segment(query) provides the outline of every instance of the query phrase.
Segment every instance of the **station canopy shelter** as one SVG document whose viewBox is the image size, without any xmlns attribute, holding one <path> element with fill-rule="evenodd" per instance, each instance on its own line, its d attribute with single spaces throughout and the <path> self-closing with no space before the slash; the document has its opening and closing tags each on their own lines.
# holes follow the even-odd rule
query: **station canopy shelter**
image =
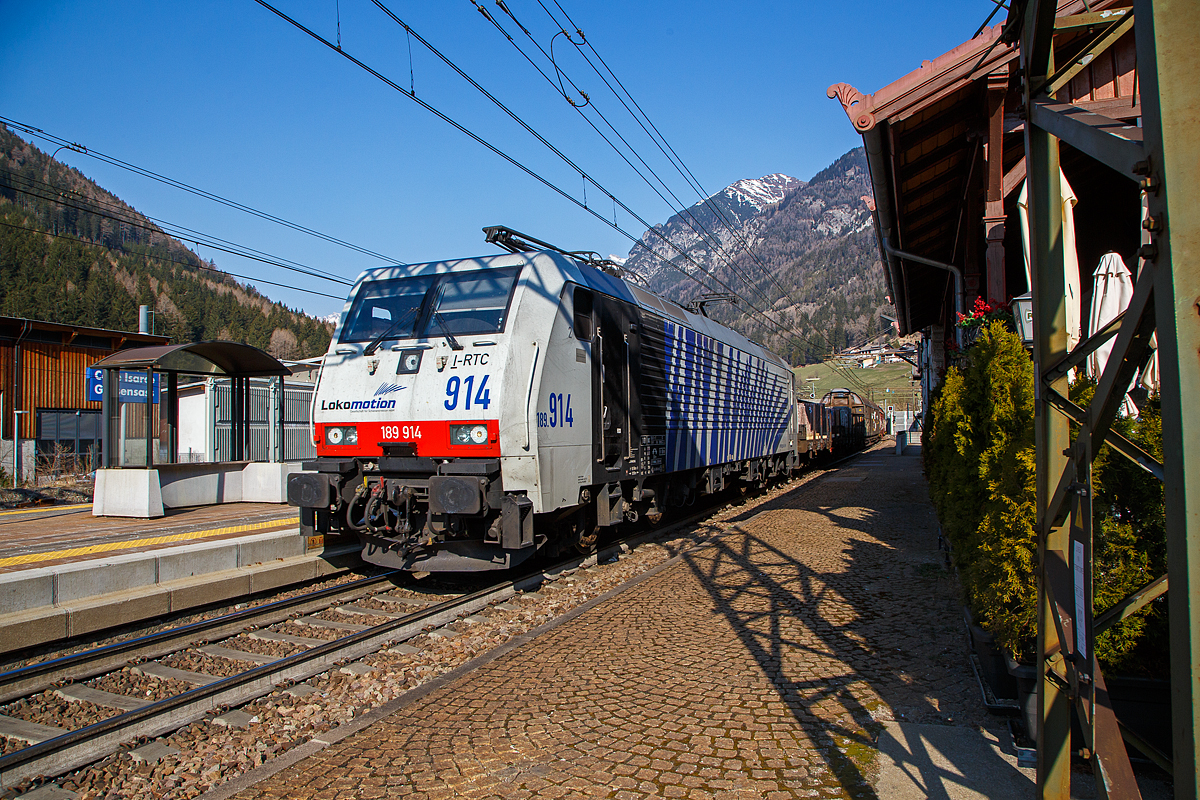
<svg viewBox="0 0 1200 800">
<path fill-rule="evenodd" d="M 138 467 L 151 468 L 161 464 L 174 464 L 178 461 L 179 397 L 180 377 L 221 377 L 230 379 L 232 394 L 231 432 L 232 436 L 231 461 L 244 461 L 249 453 L 251 407 L 249 400 L 250 378 L 277 377 L 281 383 L 290 370 L 274 357 L 256 347 L 231 341 L 203 341 L 194 343 L 134 348 L 120 351 L 92 365 L 92 370 L 104 370 L 102 405 L 105 468 Z M 281 442 L 284 419 L 282 412 L 273 423 L 279 427 Z M 165 399 L 161 378 L 165 374 Z"/>
</svg>

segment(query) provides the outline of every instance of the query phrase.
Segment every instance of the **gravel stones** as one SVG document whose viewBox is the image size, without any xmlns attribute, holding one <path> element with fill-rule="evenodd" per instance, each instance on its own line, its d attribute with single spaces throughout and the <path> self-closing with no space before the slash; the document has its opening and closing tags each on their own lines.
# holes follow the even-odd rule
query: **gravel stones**
<svg viewBox="0 0 1200 800">
<path fill-rule="evenodd" d="M 23 720 L 37 724 L 69 730 L 81 727 L 96 721 L 117 715 L 117 710 L 85 702 L 71 702 L 53 692 L 46 692 L 0 707 L 0 715 Z"/>
</svg>

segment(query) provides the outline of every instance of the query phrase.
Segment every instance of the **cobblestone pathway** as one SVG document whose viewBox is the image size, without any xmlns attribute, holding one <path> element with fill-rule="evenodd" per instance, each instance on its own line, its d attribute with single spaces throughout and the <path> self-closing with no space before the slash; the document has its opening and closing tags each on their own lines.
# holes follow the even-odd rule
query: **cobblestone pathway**
<svg viewBox="0 0 1200 800">
<path fill-rule="evenodd" d="M 884 720 L 976 727 L 986 723 L 963 644 L 956 585 L 937 557 L 935 524 L 916 457 L 880 450 L 712 529 L 714 537 L 636 584 L 458 680 L 427 694 L 394 714 L 244 791 L 238 798 L 518 797 L 683 797 L 694 798 L 873 797 L 874 741 Z"/>
</svg>

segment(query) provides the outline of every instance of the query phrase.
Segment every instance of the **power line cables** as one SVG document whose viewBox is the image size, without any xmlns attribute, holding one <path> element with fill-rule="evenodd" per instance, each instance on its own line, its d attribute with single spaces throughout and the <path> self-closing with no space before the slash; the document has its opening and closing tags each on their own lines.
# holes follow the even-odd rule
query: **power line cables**
<svg viewBox="0 0 1200 800">
<path fill-rule="evenodd" d="M 624 229 L 615 221 L 609 221 L 595 210 L 528 166 L 416 95 L 414 90 L 406 89 L 350 53 L 264 0 L 255 0 L 259 5 L 425 109 L 555 193 L 588 213 L 698 284 L 707 291 L 713 291 L 695 273 L 700 272 L 709 280 L 731 293 L 738 294 L 732 287 L 691 258 L 687 252 L 671 241 L 607 189 L 585 170 L 542 136 L 532 126 L 486 90 L 460 68 L 434 48 L 394 14 L 387 12 L 408 34 L 419 41 L 529 133 L 571 167 L 585 182 L 593 185 L 643 225 L 694 267 L 697 272 L 690 272 L 675 262 L 656 253 L 638 238 Z M 751 303 L 742 298 L 755 314 L 785 335 L 809 345 Z"/>
<path fill-rule="evenodd" d="M 448 57 L 424 38 L 379 0 L 372 0 L 373 4 L 405 30 L 407 37 L 416 39 L 440 60 L 575 171 L 585 180 L 585 189 L 588 182 L 603 192 L 615 203 L 622 208 L 653 234 L 709 278 L 731 293 L 738 294 L 735 290 L 696 262 L 684 249 L 674 243 L 660 231 L 626 205 L 561 150 L 550 142 L 514 111 L 483 87 Z M 405 90 L 319 35 L 300 24 L 262 0 L 255 0 L 279 16 L 358 65 L 437 115 L 526 172 L 607 224 L 647 251 L 653 257 L 663 261 L 698 283 L 704 289 L 711 291 L 711 287 L 706 286 L 695 275 L 682 268 L 671 259 L 667 259 L 618 226 L 615 220 L 611 223 L 587 206 L 586 200 L 581 203 L 557 187 L 553 186 L 540 176 L 447 117 L 424 101 L 417 98 L 412 90 Z M 768 307 L 773 303 L 762 289 L 751 281 L 726 256 L 731 272 L 740 277 L 747 286 L 767 302 Z M 587 120 L 593 129 L 654 189 L 652 184 L 591 121 Z M 789 332 L 760 311 L 749 301 L 742 297 L 743 301 L 754 311 L 787 335 L 795 336 L 794 332 Z M 476 2 L 475 7 L 512 43 L 512 37 Z M 543 71 L 518 47 L 518 51 L 554 86 L 554 81 Z M 567 96 L 560 83 L 556 87 L 576 109 L 581 111 L 582 105 L 573 101 Z M 705 234 L 689 223 L 693 230 L 702 240 Z M 582 96 L 587 97 L 567 76 L 567 80 Z M 722 248 L 718 239 L 715 249 L 719 254 Z M 655 189 L 661 199 L 670 204 L 662 194 Z M 689 209 L 684 209 L 685 213 L 695 220 Z M 515 23 L 525 31 L 523 26 L 513 17 Z M 618 133 L 623 142 L 628 146 L 628 142 Z M 705 231 L 711 238 L 716 239 L 710 232 Z M 502 5 L 505 11 L 511 16 L 511 12 Z M 552 61 L 552 56 L 542 51 Z M 605 118 L 606 124 L 615 131 Z M 654 175 L 662 183 L 661 177 Z M 644 165 L 645 160 L 638 156 Z M 811 342 L 805 342 L 811 348 Z M 678 203 L 678 198 L 672 193 Z"/>
<path fill-rule="evenodd" d="M 497 20 L 476 0 L 469 0 L 480 12 L 514 47 L 574 108 L 584 120 L 610 147 L 683 222 L 702 241 L 706 241 L 713 249 L 714 255 L 724 259 L 731 273 L 742 280 L 749 289 L 771 304 L 770 298 L 734 264 L 717 236 L 695 217 L 691 208 L 685 204 L 629 141 L 558 64 L 553 55 L 553 38 L 548 52 L 519 20 L 502 0 L 497 0 L 497 4 L 554 68 L 558 81 L 551 78 L 516 42 Z M 661 191 L 588 116 L 583 110 L 589 106 L 593 111 L 663 189 Z M 562 84 L 564 76 L 570 85 L 587 102 L 577 103 L 568 94 Z M 564 29 L 553 36 L 565 35 L 572 44 L 579 46 Z M 378 6 L 382 7 L 380 0 L 371 0 Z M 663 194 L 664 189 L 670 195 L 671 201 Z M 582 31 L 577 32 L 583 40 Z"/>
<path fill-rule="evenodd" d="M 352 287 L 353 282 L 293 261 L 188 228 L 149 217 L 138 218 L 127 206 L 110 201 L 88 197 L 72 190 L 62 190 L 52 185 L 5 168 L 0 169 L 7 179 L 8 186 L 13 190 L 44 201 L 58 204 L 82 212 L 91 214 L 155 234 L 172 236 L 217 250 L 308 276 Z M 146 224 L 142 219 L 157 223 L 157 225 Z"/>
<path fill-rule="evenodd" d="M 385 255 L 227 198 L 100 152 L 49 133 L 39 128 L 0 116 L 0 121 L 13 128 L 53 143 L 61 149 L 68 149 L 142 176 L 294 230 L 390 263 L 404 263 L 399 259 Z"/>
<path fill-rule="evenodd" d="M 340 295 L 334 295 L 288 285 L 276 283 L 258 278 L 246 276 L 209 266 L 202 261 L 199 265 L 160 255 L 155 255 L 150 257 L 157 261 L 177 264 L 201 270 L 250 281 L 257 285 L 267 285 L 296 291 L 336 300 L 345 299 Z M 145 254 L 132 252 L 122 247 L 115 247 L 64 234 L 54 233 L 44 230 L 27 226 L 18 225 L 0 220 L 0 225 L 10 228 L 70 241 L 89 246 L 100 246 L 107 247 L 132 256 L 145 256 Z"/>
<path fill-rule="evenodd" d="M 758 266 L 760 270 L 779 290 L 784 298 L 794 304 L 798 302 L 755 252 L 721 207 L 712 201 L 713 196 L 705 189 L 658 128 L 583 32 L 557 0 L 552 0 L 567 22 L 565 26 L 542 0 L 536 1 L 554 24 L 578 50 L 586 62 L 651 140 L 685 180 L 697 193 L 701 201 L 720 222 Z M 507 13 L 532 41 L 532 35 L 512 14 L 502 0 L 496 0 L 498 6 Z M 832 340 L 821 329 L 813 328 L 832 348 L 837 349 Z M 603 73 L 583 49 L 585 45 L 604 68 Z M 574 29 L 578 42 L 567 33 L 567 25 Z M 615 89 L 604 73 L 608 74 L 621 90 Z M 847 380 L 856 381 L 852 375 L 846 375 Z M 582 93 L 572 80 L 571 85 Z M 631 102 L 638 113 L 629 106 Z M 663 180 L 655 173 L 656 179 Z"/>
</svg>

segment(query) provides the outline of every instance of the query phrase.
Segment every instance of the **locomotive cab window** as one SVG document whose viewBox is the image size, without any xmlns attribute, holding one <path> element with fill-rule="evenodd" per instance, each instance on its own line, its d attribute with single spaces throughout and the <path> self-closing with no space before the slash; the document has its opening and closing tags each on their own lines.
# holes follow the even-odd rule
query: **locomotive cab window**
<svg viewBox="0 0 1200 800">
<path fill-rule="evenodd" d="M 434 276 L 418 276 L 407 278 L 364 282 L 355 299 L 340 338 L 340 342 L 367 342 L 380 336 L 390 339 L 412 338 L 418 321 L 419 310 L 424 298 L 434 283 Z"/>
<path fill-rule="evenodd" d="M 379 280 L 364 282 L 354 300 L 340 339 L 342 343 L 398 340 L 440 335 L 444 330 L 456 335 L 489 334 L 503 332 L 520 267 Z"/>
</svg>

